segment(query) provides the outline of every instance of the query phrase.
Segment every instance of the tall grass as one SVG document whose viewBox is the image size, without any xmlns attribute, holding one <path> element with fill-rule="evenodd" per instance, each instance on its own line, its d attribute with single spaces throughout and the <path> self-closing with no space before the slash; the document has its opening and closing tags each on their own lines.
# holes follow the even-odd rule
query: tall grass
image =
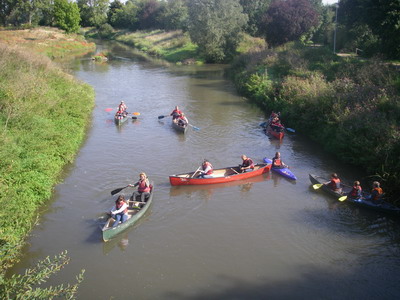
<svg viewBox="0 0 400 300">
<path fill-rule="evenodd" d="M 50 198 L 54 184 L 60 179 L 58 177 L 65 163 L 72 162 L 82 142 L 93 105 L 94 93 L 92 88 L 74 79 L 57 68 L 48 58 L 13 47 L 0 44 L 0 199 L 0 263 L 2 271 L 15 258 L 22 241 L 31 228 L 38 207 Z"/>
<path fill-rule="evenodd" d="M 400 113 L 400 74 L 390 65 L 377 59 L 362 61 L 356 58 L 341 58 L 334 55 L 326 48 L 316 48 L 300 46 L 295 44 L 289 44 L 275 51 L 263 50 L 241 56 L 233 65 L 231 74 L 240 92 L 258 103 L 264 109 L 267 116 L 273 110 L 281 112 L 284 122 L 289 126 L 319 142 L 329 151 L 335 154 L 341 160 L 365 171 L 365 178 L 371 181 L 375 179 L 380 180 L 388 196 L 400 205 Z"/>
</svg>

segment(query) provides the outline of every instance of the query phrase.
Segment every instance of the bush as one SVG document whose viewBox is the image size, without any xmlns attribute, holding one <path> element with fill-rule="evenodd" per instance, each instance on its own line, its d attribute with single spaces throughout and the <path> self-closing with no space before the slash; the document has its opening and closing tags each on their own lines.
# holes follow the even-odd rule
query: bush
<svg viewBox="0 0 400 300">
<path fill-rule="evenodd" d="M 98 30 L 98 34 L 100 38 L 109 39 L 111 39 L 113 37 L 114 31 L 113 27 L 110 24 L 106 23 L 100 26 Z"/>
</svg>

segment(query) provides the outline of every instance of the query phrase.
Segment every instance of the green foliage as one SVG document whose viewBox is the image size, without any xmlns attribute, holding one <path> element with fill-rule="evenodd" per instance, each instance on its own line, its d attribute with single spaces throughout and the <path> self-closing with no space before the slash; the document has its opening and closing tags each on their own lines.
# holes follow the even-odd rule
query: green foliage
<svg viewBox="0 0 400 300">
<path fill-rule="evenodd" d="M 113 13 L 108 15 L 109 19 L 109 23 L 115 28 L 123 29 L 136 30 L 138 27 L 138 13 L 139 9 L 137 5 L 128 0 L 120 9 L 117 2 L 116 5 L 114 0 L 114 9 Z"/>
<path fill-rule="evenodd" d="M 89 114 L 93 105 L 94 94 L 93 89 L 86 85 L 73 80 L 71 76 L 64 74 L 54 66 L 48 58 L 37 55 L 0 44 L 0 123 L 1 127 L 0 136 L 2 143 L 0 150 L 0 214 L 0 229 L 1 243 L 9 250 L 7 258 L 0 257 L 0 264 L 2 269 L 10 258 L 16 254 L 24 237 L 31 228 L 32 222 L 38 207 L 51 197 L 53 185 L 58 181 L 58 177 L 64 165 L 73 161 L 84 137 Z M 9 211 L 13 211 L 13 218 L 9 217 Z M 20 209 L 23 202 L 24 210 Z"/>
<path fill-rule="evenodd" d="M 110 24 L 106 23 L 100 26 L 98 30 L 98 34 L 101 38 L 105 38 L 108 39 L 112 38 L 114 34 L 114 30 L 112 26 Z"/>
<path fill-rule="evenodd" d="M 75 2 L 68 2 L 68 0 L 54 0 L 54 21 L 56 26 L 66 31 L 67 33 L 78 32 L 80 28 L 79 24 L 80 20 L 79 8 Z"/>
<path fill-rule="evenodd" d="M 88 27 L 89 26 L 93 26 L 98 27 L 107 22 L 108 0 L 78 0 L 77 3 L 80 11 L 80 15 L 82 26 Z"/>
<path fill-rule="evenodd" d="M 236 52 L 236 49 L 241 39 L 242 28 L 246 25 L 248 19 L 247 15 L 243 13 L 242 7 L 238 0 L 228 0 L 224 1 L 212 0 L 193 0 L 188 3 L 189 13 L 189 33 L 192 41 L 198 45 L 200 53 L 202 53 L 208 62 L 222 62 L 231 59 Z"/>
<path fill-rule="evenodd" d="M 317 47 L 303 47 L 293 44 L 275 50 L 275 54 L 265 50 L 251 54 L 257 59 L 252 59 L 249 54 L 234 64 L 234 68 L 231 72 L 240 92 L 252 99 L 264 109 L 267 115 L 272 109 L 281 112 L 286 125 L 292 127 L 319 142 L 329 151 L 335 154 L 343 161 L 364 169 L 375 179 L 379 178 L 387 194 L 394 200 L 400 198 L 400 164 L 398 158 L 400 154 L 400 97 L 398 88 L 399 74 L 393 67 L 378 60 L 361 61 L 357 59 L 340 58 L 332 54 L 330 50 Z M 263 70 L 269 70 L 266 74 Z"/>
<path fill-rule="evenodd" d="M 170 30 L 175 30 L 179 29 L 186 30 L 188 22 L 188 10 L 185 0 L 171 0 L 166 3 L 162 16 L 163 22 L 165 29 Z"/>
<path fill-rule="evenodd" d="M 66 299 L 75 299 L 79 285 L 83 280 L 84 269 L 76 278 L 77 282 L 73 285 L 69 284 L 65 286 L 63 284 L 53 287 L 44 288 L 36 287 L 44 283 L 45 283 L 50 276 L 56 273 L 69 263 L 69 257 L 67 257 L 67 251 L 65 251 L 51 259 L 47 257 L 43 260 L 38 262 L 35 268 L 27 269 L 23 275 L 14 274 L 9 278 L 5 278 L 0 275 L 0 296 L 4 299 L 52 299 L 56 297 L 62 297 Z"/>
</svg>

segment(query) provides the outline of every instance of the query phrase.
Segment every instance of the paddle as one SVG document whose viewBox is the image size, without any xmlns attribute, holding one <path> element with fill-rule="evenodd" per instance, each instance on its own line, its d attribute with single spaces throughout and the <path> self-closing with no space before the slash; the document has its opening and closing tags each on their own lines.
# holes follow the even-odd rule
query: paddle
<svg viewBox="0 0 400 300">
<path fill-rule="evenodd" d="M 324 184 L 315 184 L 311 187 L 313 187 L 313 189 L 317 189 L 321 188 Z"/>
<path fill-rule="evenodd" d="M 286 128 L 287 131 L 294 133 L 296 132 L 294 129 L 290 128 Z"/>
<path fill-rule="evenodd" d="M 106 108 L 105 111 L 108 112 L 112 111 L 114 109 L 112 108 Z"/>
<path fill-rule="evenodd" d="M 235 169 L 231 168 L 229 168 L 237 174 L 239 174 Z"/>
<path fill-rule="evenodd" d="M 133 112 L 132 115 L 139 116 L 141 114 L 138 112 Z"/>
<path fill-rule="evenodd" d="M 203 167 L 201 166 L 199 166 L 197 170 L 192 174 L 190 178 L 193 178 L 196 173 Z"/>
<path fill-rule="evenodd" d="M 159 118 L 157 119 L 162 119 L 166 117 L 169 117 L 171 115 L 161 115 L 157 117 Z"/>
<path fill-rule="evenodd" d="M 337 199 L 340 201 L 344 201 L 349 197 L 345 196 L 343 196 Z"/>
<path fill-rule="evenodd" d="M 201 129 L 189 123 L 187 124 L 193 128 L 193 129 L 198 131 L 199 130 Z"/>
<path fill-rule="evenodd" d="M 120 188 L 114 189 L 116 190 L 111 191 L 111 195 L 114 195 L 118 193 L 124 189 L 130 186 L 128 184 L 127 186 Z"/>
</svg>

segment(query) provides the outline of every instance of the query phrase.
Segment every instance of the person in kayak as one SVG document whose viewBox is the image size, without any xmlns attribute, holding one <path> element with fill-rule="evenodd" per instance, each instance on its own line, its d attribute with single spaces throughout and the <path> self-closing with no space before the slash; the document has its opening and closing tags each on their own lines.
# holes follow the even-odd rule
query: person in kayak
<svg viewBox="0 0 400 300">
<path fill-rule="evenodd" d="M 206 159 L 205 158 L 201 166 L 199 171 L 200 175 L 197 177 L 202 178 L 212 178 L 213 168 L 212 164 Z"/>
<path fill-rule="evenodd" d="M 354 199 L 361 199 L 362 195 L 362 189 L 359 181 L 355 181 L 353 184 L 352 190 L 348 193 L 348 197 Z"/>
<path fill-rule="evenodd" d="M 178 106 L 176 106 L 174 110 L 171 112 L 170 117 L 171 115 L 173 120 L 174 120 L 178 118 L 182 115 L 182 111 L 180 110 Z"/>
<path fill-rule="evenodd" d="M 124 223 L 128 218 L 128 206 L 123 195 L 120 195 L 115 202 L 115 204 L 111 210 L 110 209 L 110 213 L 111 217 L 115 220 L 112 227 L 114 227 L 118 226 L 119 222 Z"/>
<path fill-rule="evenodd" d="M 280 152 L 276 152 L 276 153 L 272 160 L 272 167 L 275 168 L 287 168 L 288 166 L 284 164 L 282 160 L 281 161 L 281 157 Z"/>
<path fill-rule="evenodd" d="M 135 183 L 132 185 L 133 184 L 129 184 L 130 187 L 134 187 L 138 186 L 138 187 L 137 191 L 133 192 L 132 197 L 133 200 L 136 201 L 136 197 L 139 196 L 141 197 L 141 202 L 145 202 L 146 198 L 148 198 L 150 195 L 151 188 L 149 180 L 146 174 L 142 172 L 142 173 L 139 174 L 139 180 Z"/>
<path fill-rule="evenodd" d="M 123 102 L 125 101 L 121 101 L 118 107 L 118 111 L 125 116 L 127 115 L 127 107 L 125 103 Z"/>
<path fill-rule="evenodd" d="M 252 159 L 243 154 L 241 157 L 242 159 L 242 163 L 239 167 L 242 173 L 245 172 L 253 171 L 254 169 L 254 163 Z"/>
<path fill-rule="evenodd" d="M 341 183 L 341 182 L 337 174 L 336 173 L 332 173 L 331 176 L 331 180 L 325 183 L 326 187 L 327 186 L 334 191 L 340 193 L 342 192 Z"/>
<path fill-rule="evenodd" d="M 380 188 L 380 184 L 378 181 L 374 181 L 373 184 L 373 188 L 370 195 L 367 198 L 366 196 L 366 200 L 368 200 L 372 202 L 377 204 L 381 203 L 381 200 L 383 195 L 383 191 L 381 187 Z"/>
</svg>

